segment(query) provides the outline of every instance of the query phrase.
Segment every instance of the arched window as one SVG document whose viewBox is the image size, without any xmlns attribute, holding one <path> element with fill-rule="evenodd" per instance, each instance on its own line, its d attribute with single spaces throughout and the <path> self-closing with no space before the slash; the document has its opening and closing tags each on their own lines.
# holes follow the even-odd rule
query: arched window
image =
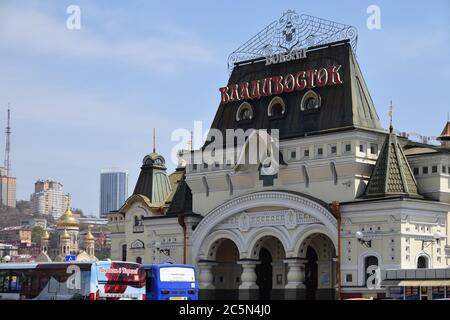
<svg viewBox="0 0 450 320">
<path fill-rule="evenodd" d="M 423 256 L 419 256 L 417 262 L 417 268 L 428 268 L 428 261 L 427 257 Z"/>
<path fill-rule="evenodd" d="M 285 104 L 283 100 L 279 97 L 274 97 L 269 104 L 268 109 L 268 116 L 271 117 L 279 117 L 285 114 Z"/>
<path fill-rule="evenodd" d="M 364 260 L 364 266 L 365 282 L 366 284 L 368 277 L 369 279 L 370 273 L 367 272 L 368 267 L 373 266 L 378 266 L 379 262 L 378 263 L 378 258 L 374 256 L 367 256 Z"/>
<path fill-rule="evenodd" d="M 311 90 L 309 90 L 309 91 L 305 93 L 301 101 L 301 106 L 300 106 L 302 111 L 315 110 L 320 108 L 321 104 L 321 97 L 315 92 Z"/>
<path fill-rule="evenodd" d="M 136 263 L 142 264 L 142 258 L 141 257 L 137 257 L 136 259 Z"/>
<path fill-rule="evenodd" d="M 122 246 L 122 261 L 126 261 L 127 259 L 127 246 L 128 245 L 124 244 Z"/>
<path fill-rule="evenodd" d="M 138 216 L 134 216 L 134 226 L 139 226 L 139 220 Z"/>
<path fill-rule="evenodd" d="M 245 102 L 239 106 L 239 107 L 236 114 L 236 120 L 238 121 L 247 120 L 251 120 L 253 117 L 253 111 L 252 107 L 249 103 Z"/>
<path fill-rule="evenodd" d="M 331 174 L 333 179 L 334 185 L 337 185 L 338 181 L 338 177 L 337 172 L 335 165 L 335 163 L 333 162 L 330 163 Z"/>
</svg>

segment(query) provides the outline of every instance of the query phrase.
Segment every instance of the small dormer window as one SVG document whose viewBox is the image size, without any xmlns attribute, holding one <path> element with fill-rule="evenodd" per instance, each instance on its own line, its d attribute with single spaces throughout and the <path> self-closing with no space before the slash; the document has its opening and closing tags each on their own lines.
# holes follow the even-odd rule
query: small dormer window
<svg viewBox="0 0 450 320">
<path fill-rule="evenodd" d="M 236 118 L 237 121 L 241 121 L 250 120 L 253 118 L 253 110 L 250 104 L 246 102 L 243 102 L 239 107 L 237 111 Z"/>
<path fill-rule="evenodd" d="M 275 118 L 283 116 L 285 112 L 285 104 L 283 100 L 279 97 L 274 97 L 269 104 L 267 111 L 269 117 Z"/>
<path fill-rule="evenodd" d="M 301 110 L 303 111 L 307 111 L 316 110 L 320 108 L 321 104 L 321 99 L 319 95 L 315 92 L 311 90 L 308 90 L 310 91 L 306 92 L 301 101 Z"/>
</svg>

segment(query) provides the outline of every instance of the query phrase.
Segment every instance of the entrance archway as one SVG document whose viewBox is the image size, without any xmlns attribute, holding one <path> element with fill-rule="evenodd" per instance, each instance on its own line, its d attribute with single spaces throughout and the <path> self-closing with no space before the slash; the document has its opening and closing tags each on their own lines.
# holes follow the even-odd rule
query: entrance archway
<svg viewBox="0 0 450 320">
<path fill-rule="evenodd" d="M 316 300 L 316 292 L 318 284 L 318 267 L 317 263 L 318 257 L 316 252 L 310 245 L 307 249 L 306 257 L 307 261 L 305 264 L 305 272 L 306 300 Z"/>
<path fill-rule="evenodd" d="M 256 271 L 257 279 L 256 283 L 259 288 L 259 300 L 269 300 L 271 297 L 272 283 L 273 279 L 272 260 L 272 256 L 269 251 L 265 248 L 261 248 L 259 255 L 260 264 L 256 266 Z"/>
<path fill-rule="evenodd" d="M 270 235 L 270 231 L 266 229 L 266 232 L 262 232 L 260 238 L 252 245 L 252 259 L 259 261 L 255 268 L 256 278 L 256 283 L 258 287 L 258 297 L 260 300 L 279 299 L 283 299 L 283 291 L 285 283 L 286 266 L 284 261 L 286 258 L 286 252 L 282 242 L 275 235 Z"/>
<path fill-rule="evenodd" d="M 239 250 L 235 243 L 229 239 L 219 239 L 211 249 L 211 250 L 215 250 L 215 265 L 212 269 L 213 276 L 213 280 L 216 290 L 216 299 L 238 299 L 238 290 L 240 282 L 240 278 L 242 271 L 242 267 L 237 262 L 239 259 Z"/>
<path fill-rule="evenodd" d="M 336 253 L 335 247 L 333 241 L 326 235 L 322 233 L 311 233 L 303 239 L 299 248 L 298 256 L 304 260 L 304 267 L 305 298 L 308 300 L 329 300 L 335 298 L 335 287 L 337 283 L 337 266 L 335 261 Z"/>
</svg>

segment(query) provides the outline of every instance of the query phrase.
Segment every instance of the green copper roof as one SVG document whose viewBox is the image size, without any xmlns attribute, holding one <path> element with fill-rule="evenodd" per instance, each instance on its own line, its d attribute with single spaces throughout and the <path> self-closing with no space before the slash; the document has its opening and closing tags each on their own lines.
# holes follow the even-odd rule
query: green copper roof
<svg viewBox="0 0 450 320">
<path fill-rule="evenodd" d="M 164 202 L 171 191 L 171 187 L 169 179 L 166 174 L 165 159 L 154 152 L 144 158 L 140 174 L 133 193 L 135 195 L 139 194 L 145 196 L 154 204 Z"/>
<path fill-rule="evenodd" d="M 364 194 L 365 197 L 400 195 L 405 195 L 415 197 L 421 197 L 418 193 L 417 184 L 410 167 L 395 134 L 391 132 L 387 136 L 378 158 Z"/>
</svg>

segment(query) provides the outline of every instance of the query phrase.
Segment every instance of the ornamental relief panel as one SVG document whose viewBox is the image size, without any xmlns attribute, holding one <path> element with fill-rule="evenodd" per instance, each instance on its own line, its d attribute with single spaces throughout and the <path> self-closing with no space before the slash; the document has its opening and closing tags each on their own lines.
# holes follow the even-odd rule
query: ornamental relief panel
<svg viewBox="0 0 450 320">
<path fill-rule="evenodd" d="M 284 226 L 289 230 L 297 228 L 300 225 L 305 225 L 309 224 L 320 223 L 319 220 L 305 213 L 291 209 L 286 210 L 271 211 L 257 212 L 241 212 L 224 221 L 213 229 L 216 230 L 237 229 L 241 232 L 246 232 L 255 227 L 280 226 Z"/>
</svg>

